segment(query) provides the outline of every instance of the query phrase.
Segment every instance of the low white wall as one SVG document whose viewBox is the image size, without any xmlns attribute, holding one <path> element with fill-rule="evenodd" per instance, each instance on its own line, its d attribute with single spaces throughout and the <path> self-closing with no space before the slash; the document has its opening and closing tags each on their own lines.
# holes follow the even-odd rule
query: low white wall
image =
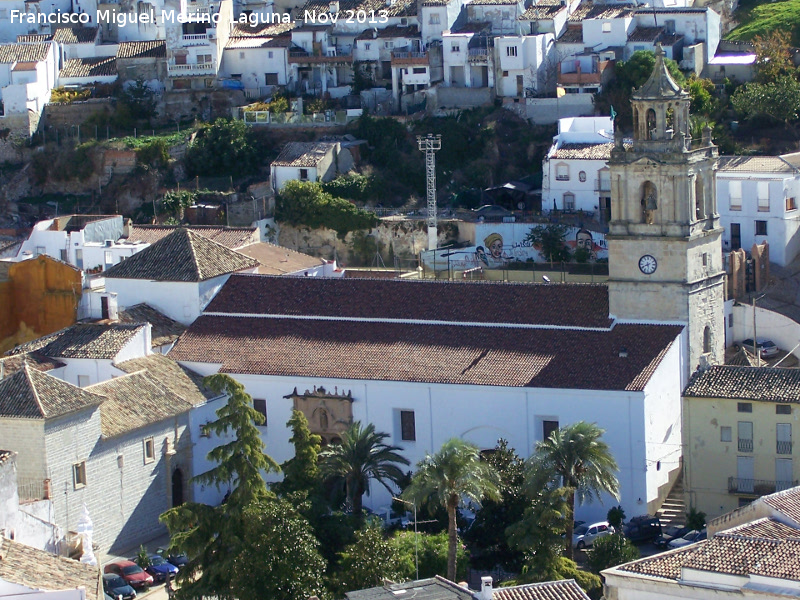
<svg viewBox="0 0 800 600">
<path fill-rule="evenodd" d="M 800 359 L 800 348 L 795 348 L 800 342 L 800 324 L 792 319 L 776 312 L 761 308 L 756 306 L 755 315 L 757 334 L 758 338 L 766 338 L 771 340 L 783 350 L 788 351 L 793 350 L 792 354 Z M 726 305 L 726 320 L 728 324 L 731 313 L 733 317 L 733 326 L 727 327 L 726 345 L 730 346 L 744 339 L 753 337 L 753 307 L 748 304 L 734 304 L 731 300 Z"/>
</svg>

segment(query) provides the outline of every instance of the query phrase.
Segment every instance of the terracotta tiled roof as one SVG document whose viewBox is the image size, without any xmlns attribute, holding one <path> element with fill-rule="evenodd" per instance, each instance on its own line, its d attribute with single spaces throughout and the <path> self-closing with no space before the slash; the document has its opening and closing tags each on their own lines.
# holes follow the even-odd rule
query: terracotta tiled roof
<svg viewBox="0 0 800 600">
<path fill-rule="evenodd" d="M 103 596 L 99 568 L 70 559 L 57 556 L 17 542 L 0 537 L 0 580 L 38 590 L 54 591 L 75 589 L 81 587 L 85 588 L 87 600 L 102 600 Z"/>
<path fill-rule="evenodd" d="M 93 57 L 91 58 L 85 58 L 71 59 L 67 60 L 59 75 L 61 77 L 98 77 L 117 76 L 116 57 Z"/>
<path fill-rule="evenodd" d="M 493 595 L 493 600 L 588 600 L 590 599 L 574 579 L 538 583 L 495 589 Z"/>
<path fill-rule="evenodd" d="M 713 366 L 704 371 L 699 371 L 695 373 L 685 391 L 683 396 L 702 398 L 721 398 L 773 402 L 800 402 L 800 369 L 771 368 L 765 367 L 725 366 Z"/>
<path fill-rule="evenodd" d="M 618 6 L 589 2 L 582 2 L 569 17 L 569 22 L 579 22 L 591 19 L 613 19 L 629 17 L 633 17 L 635 12 L 632 7 L 623 5 Z"/>
<path fill-rule="evenodd" d="M 79 323 L 54 333 L 16 347 L 6 354 L 11 355 L 35 351 L 52 358 L 72 358 L 113 359 L 122 349 L 146 325 L 142 323 L 134 324 L 101 324 Z"/>
<path fill-rule="evenodd" d="M 513 5 L 518 4 L 518 0 L 470 0 L 467 4 L 476 5 Z"/>
<path fill-rule="evenodd" d="M 155 353 L 147 356 L 130 360 L 114 365 L 118 368 L 128 373 L 133 373 L 144 370 L 148 372 L 152 379 L 158 382 L 175 394 L 195 405 L 203 404 L 207 400 L 219 396 L 204 385 L 202 376 L 189 369 L 182 366 L 170 358 L 160 353 Z"/>
<path fill-rule="evenodd" d="M 0 379 L 1 379 L 17 372 L 26 364 L 32 368 L 44 372 L 65 366 L 65 363 L 53 358 L 47 357 L 37 352 L 31 352 L 2 358 L 0 358 Z"/>
<path fill-rule="evenodd" d="M 324 262 L 321 258 L 314 257 L 283 247 L 263 242 L 242 247 L 237 251 L 260 262 L 257 273 L 267 275 L 282 275 L 320 266 Z"/>
<path fill-rule="evenodd" d="M 378 38 L 416 38 L 421 36 L 417 25 L 402 26 L 396 25 L 391 25 L 384 28 L 375 30 L 368 28 L 361 32 L 356 38 L 360 40 Z"/>
<path fill-rule="evenodd" d="M 634 573 L 664 579 L 668 579 L 677 581 L 681 575 L 681 569 L 684 563 L 694 551 L 695 546 L 689 546 L 670 551 L 628 563 L 617 567 L 620 571 Z"/>
<path fill-rule="evenodd" d="M 776 551 L 769 553 L 756 563 L 751 570 L 750 574 L 763 576 L 783 580 L 800 581 L 800 539 L 792 539 L 781 542 Z"/>
<path fill-rule="evenodd" d="M 608 288 L 603 285 L 579 284 L 513 284 L 486 282 L 460 282 L 327 278 L 275 277 L 248 275 L 234 275 L 225 284 L 205 310 L 209 313 L 327 317 L 374 319 L 402 319 L 456 323 L 497 323 L 606 328 L 611 324 L 608 314 Z"/>
<path fill-rule="evenodd" d="M 566 5 L 539 5 L 537 4 L 527 9 L 519 18 L 519 20 L 531 21 L 538 20 L 545 20 L 554 18 L 557 14 L 563 10 L 566 10 Z"/>
<path fill-rule="evenodd" d="M 682 327 L 619 324 L 609 331 L 516 328 L 279 318 L 201 316 L 189 328 L 169 354 L 177 361 L 221 363 L 221 371 L 228 373 L 356 379 L 501 386 L 642 391 Z M 619 357 L 620 348 L 628 349 L 628 357 Z"/>
<path fill-rule="evenodd" d="M 727 536 L 719 534 L 706 542 L 697 544 L 687 556 L 682 566 L 687 569 L 745 576 L 753 572 L 757 564 L 765 558 L 778 552 L 784 541 L 733 535 Z M 800 571 L 800 564 L 796 569 Z"/>
<path fill-rule="evenodd" d="M 12 375 L 0 381 L 0 416 L 35 419 L 47 419 L 61 416 L 102 403 L 102 397 L 27 366 Z"/>
<path fill-rule="evenodd" d="M 417 5 L 416 0 L 398 0 L 388 5 L 385 0 L 339 0 L 339 14 L 345 16 L 349 14 L 347 11 L 364 11 L 368 16 L 372 10 L 377 17 L 385 15 L 382 11 L 386 11 L 386 16 L 390 17 L 413 16 L 417 16 Z M 305 11 L 309 11 L 315 14 L 325 13 L 330 14 L 330 4 L 329 0 L 309 0 L 301 9 L 301 14 L 305 14 Z"/>
<path fill-rule="evenodd" d="M 0 63 L 29 62 L 39 62 L 45 60 L 51 45 L 50 43 L 14 43 L 10 44 L 0 44 Z"/>
<path fill-rule="evenodd" d="M 53 36 L 54 41 L 64 44 L 95 43 L 98 31 L 98 27 L 80 27 L 70 28 L 58 28 Z"/>
<path fill-rule="evenodd" d="M 614 146 L 614 142 L 593 144 L 587 143 L 566 143 L 561 145 L 552 156 L 552 158 L 559 159 L 574 159 L 597 160 L 609 160 Z"/>
<path fill-rule="evenodd" d="M 566 44 L 574 44 L 583 43 L 583 33 L 582 26 L 568 26 L 563 33 L 557 40 L 559 43 Z"/>
<path fill-rule="evenodd" d="M 112 437 L 147 426 L 188 411 L 192 408 L 192 403 L 170 391 L 168 388 L 151 378 L 147 371 L 140 371 L 90 386 L 87 390 L 106 397 L 101 407 L 101 429 L 103 437 Z"/>
<path fill-rule="evenodd" d="M 131 59 L 134 58 L 166 58 L 166 42 L 163 40 L 150 40 L 146 41 L 126 42 L 119 43 L 117 54 L 117 58 Z"/>
<path fill-rule="evenodd" d="M 36 43 L 47 42 L 52 41 L 54 35 L 50 34 L 27 34 L 25 35 L 18 35 L 16 39 L 16 43 Z"/>
<path fill-rule="evenodd" d="M 118 317 L 120 322 L 125 323 L 150 323 L 152 327 L 151 332 L 152 346 L 157 347 L 176 340 L 186 328 L 184 325 L 168 317 L 151 306 L 145 303 L 141 303 L 127 308 L 119 312 Z"/>
<path fill-rule="evenodd" d="M 718 164 L 718 172 L 766 173 L 792 173 L 797 172 L 797 169 L 784 159 L 778 156 L 720 156 Z"/>
<path fill-rule="evenodd" d="M 637 26 L 628 36 L 628 42 L 655 42 L 664 30 L 664 27 L 653 27 Z"/>
<path fill-rule="evenodd" d="M 276 159 L 272 162 L 272 166 L 305 167 L 315 167 L 331 152 L 335 150 L 336 144 L 328 142 L 288 142 L 284 147 Z"/>
<path fill-rule="evenodd" d="M 167 281 L 200 282 L 222 275 L 246 269 L 256 268 L 260 265 L 256 260 L 238 253 L 191 230 L 179 228 L 159 241 L 105 271 L 105 278 L 142 279 L 154 281 Z"/>
<path fill-rule="evenodd" d="M 451 0 L 423 0 L 422 5 L 424 7 L 429 7 L 444 6 L 448 5 Z"/>
<path fill-rule="evenodd" d="M 761 497 L 760 500 L 791 519 L 796 523 L 800 524 L 800 487 L 794 487 L 787 490 Z"/>
<path fill-rule="evenodd" d="M 263 23 L 253 26 L 246 23 L 236 23 L 230 35 L 233 38 L 245 37 L 270 38 L 286 34 L 296 27 L 296 23 Z"/>
<path fill-rule="evenodd" d="M 730 366 L 744 366 L 751 367 L 758 366 L 756 361 L 754 355 L 748 352 L 746 348 L 742 347 L 739 350 L 726 364 Z"/>
<path fill-rule="evenodd" d="M 225 227 L 197 225 L 182 227 L 234 250 L 258 241 L 258 229 L 254 227 Z M 130 228 L 128 242 L 142 242 L 152 244 L 166 237 L 179 227 L 166 225 L 135 225 Z"/>
<path fill-rule="evenodd" d="M 737 535 L 747 537 L 751 537 L 766 538 L 778 540 L 783 539 L 792 539 L 800 537 L 800 530 L 773 519 L 764 517 L 720 532 L 716 535 Z"/>
</svg>

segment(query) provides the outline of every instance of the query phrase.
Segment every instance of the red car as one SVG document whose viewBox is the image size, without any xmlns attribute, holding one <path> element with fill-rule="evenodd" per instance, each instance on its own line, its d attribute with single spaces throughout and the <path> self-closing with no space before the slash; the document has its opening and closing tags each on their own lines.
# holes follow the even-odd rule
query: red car
<svg viewBox="0 0 800 600">
<path fill-rule="evenodd" d="M 133 562 L 124 560 L 105 565 L 104 573 L 113 573 L 121 576 L 132 588 L 139 589 L 152 585 L 154 581 L 152 576 L 147 573 L 140 567 Z"/>
</svg>

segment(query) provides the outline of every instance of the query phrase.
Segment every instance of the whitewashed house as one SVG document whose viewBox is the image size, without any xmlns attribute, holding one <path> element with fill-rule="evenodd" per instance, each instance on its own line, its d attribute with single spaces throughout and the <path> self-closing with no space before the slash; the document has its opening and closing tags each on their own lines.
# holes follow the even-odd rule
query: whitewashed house
<svg viewBox="0 0 800 600">
<path fill-rule="evenodd" d="M 555 37 L 551 32 L 537 35 L 498 36 L 494 40 L 494 51 L 498 74 L 497 81 L 497 96 L 523 97 L 536 95 L 545 91 L 548 81 L 548 75 L 547 70 L 550 65 L 548 58 L 551 51 Z"/>
<path fill-rule="evenodd" d="M 493 35 L 518 35 L 522 34 L 520 18 L 525 11 L 524 3 L 517 0 L 470 0 L 466 5 L 468 22 L 477 23 L 490 23 Z"/>
<path fill-rule="evenodd" d="M 27 136 L 35 131 L 45 104 L 49 101 L 51 92 L 56 85 L 58 70 L 58 57 L 56 44 L 52 42 L 20 43 L 0 44 L 0 128 L 9 129 L 17 133 Z"/>
<path fill-rule="evenodd" d="M 451 437 L 460 436 L 488 449 L 502 436 L 524 457 L 555 427 L 580 420 L 596 422 L 607 431 L 604 436 L 620 466 L 623 508 L 632 515 L 654 507 L 678 470 L 680 451 L 680 346 L 681 326 L 613 323 L 608 316 L 608 292 L 604 286 L 513 286 L 494 284 L 443 285 L 433 282 L 333 279 L 233 275 L 168 355 L 199 374 L 229 373 L 242 383 L 268 417 L 261 436 L 278 462 L 293 456 L 286 424 L 295 406 L 308 414 L 312 430 L 331 443 L 352 420 L 373 423 L 414 464 Z M 611 503 L 580 506 L 579 518 L 603 518 Z M 390 501 L 388 493 L 375 484 L 367 501 L 375 507 Z"/>
<path fill-rule="evenodd" d="M 241 81 L 247 94 L 259 96 L 267 96 L 275 86 L 284 86 L 289 82 L 290 76 L 288 61 L 288 50 L 292 43 L 290 33 L 292 25 L 277 24 L 253 27 L 236 23 L 224 50 L 219 74 L 220 78 L 228 78 Z"/>
<path fill-rule="evenodd" d="M 337 142 L 289 142 L 270 166 L 270 181 L 275 193 L 279 193 L 289 180 L 317 182 L 326 182 L 333 179 L 340 173 L 348 173 L 354 165 L 352 155 L 350 151 Z"/>
<path fill-rule="evenodd" d="M 543 161 L 542 207 L 549 210 L 582 211 L 595 214 L 603 222 L 609 221 L 610 214 L 611 182 L 607 164 L 613 144 L 613 120 L 609 117 L 579 117 L 559 120 L 559 132 Z"/>
<path fill-rule="evenodd" d="M 749 251 L 753 244 L 768 241 L 770 248 L 770 260 L 782 266 L 789 265 L 800 252 L 800 214 L 797 209 L 800 196 L 800 171 L 794 156 L 785 157 L 755 156 L 736 156 L 720 157 L 716 180 L 717 197 L 721 224 L 724 228 L 723 239 L 723 249 L 727 251 L 743 248 Z"/>
<path fill-rule="evenodd" d="M 334 98 L 349 94 L 353 75 L 353 44 L 344 45 L 338 42 L 337 36 L 332 35 L 332 26 L 306 23 L 291 30 L 292 45 L 289 49 L 290 82 L 297 93 L 310 93 L 316 95 L 322 95 L 328 93 Z"/>
<path fill-rule="evenodd" d="M 449 87 L 486 88 L 494 88 L 495 78 L 494 59 L 492 45 L 494 39 L 491 33 L 491 25 L 487 23 L 466 23 L 465 25 L 443 32 L 442 54 L 443 60 L 443 85 Z"/>
<path fill-rule="evenodd" d="M 455 24 L 465 4 L 464 0 L 424 0 L 421 4 L 419 16 L 419 24 L 422 41 L 425 47 L 434 41 L 442 41 L 444 32 L 450 30 Z M 482 21 L 480 19 L 467 19 L 474 22 Z"/>
<path fill-rule="evenodd" d="M 53 35 L 55 27 L 47 22 L 48 15 L 62 13 L 70 13 L 72 6 L 71 0 L 54 0 L 46 2 L 39 0 L 0 0 L 0 44 L 9 42 L 13 43 L 17 40 L 17 36 L 33 34 L 40 35 Z"/>
<path fill-rule="evenodd" d="M 688 47 L 703 43 L 701 56 L 695 57 L 695 61 L 700 59 L 705 66 L 716 54 L 722 35 L 722 28 L 719 14 L 709 7 L 652 7 L 637 8 L 635 12 L 638 27 L 653 28 L 665 27 L 665 33 L 683 36 L 684 46 Z"/>
<path fill-rule="evenodd" d="M 362 68 L 368 70 L 367 74 L 375 83 L 392 81 L 392 53 L 397 49 L 408 48 L 415 44 L 419 46 L 421 37 L 418 25 L 410 25 L 406 26 L 388 26 L 381 29 L 373 28 L 366 28 L 354 39 L 353 60 L 363 64 Z"/>
</svg>

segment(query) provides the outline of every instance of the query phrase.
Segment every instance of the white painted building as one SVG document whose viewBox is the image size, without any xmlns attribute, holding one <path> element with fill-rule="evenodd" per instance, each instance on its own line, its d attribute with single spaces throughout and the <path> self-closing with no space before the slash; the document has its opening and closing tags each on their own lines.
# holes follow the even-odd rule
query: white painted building
<svg viewBox="0 0 800 600">
<path fill-rule="evenodd" d="M 538 35 L 495 36 L 494 45 L 495 63 L 497 67 L 497 96 L 522 97 L 540 94 L 546 89 L 547 81 L 548 56 L 553 49 L 554 36 L 551 32 Z"/>
<path fill-rule="evenodd" d="M 607 221 L 610 214 L 610 197 L 611 183 L 607 164 L 613 144 L 613 120 L 609 117 L 579 117 L 559 120 L 559 132 L 543 161 L 542 207 L 549 210 L 582 211 L 599 215 L 601 221 Z"/>
<path fill-rule="evenodd" d="M 328 182 L 332 180 L 340 173 L 348 173 L 354 165 L 351 152 L 347 148 L 343 148 L 339 142 L 288 142 L 270 166 L 270 180 L 274 193 L 279 193 L 288 181 Z"/>
<path fill-rule="evenodd" d="M 419 24 L 422 42 L 426 46 L 434 41 L 442 41 L 444 32 L 451 30 L 462 11 L 465 3 L 463 0 L 426 0 L 421 3 L 419 18 Z"/>
<path fill-rule="evenodd" d="M 635 13 L 637 26 L 644 27 L 663 27 L 668 32 L 683 36 L 685 46 L 691 46 L 703 42 L 703 64 L 707 64 L 716 54 L 722 34 L 722 27 L 719 14 L 709 7 L 657 7 L 655 8 L 638 8 Z"/>
<path fill-rule="evenodd" d="M 449 87 L 464 87 L 473 88 L 494 87 L 495 79 L 494 59 L 491 44 L 492 37 L 489 23 L 478 24 L 468 23 L 463 26 L 450 31 L 443 32 L 442 54 L 443 62 L 443 85 Z"/>
<path fill-rule="evenodd" d="M 44 106 L 49 100 L 51 91 L 56 85 L 58 66 L 57 46 L 52 42 L 42 42 L 38 43 L 22 43 L 0 44 L 0 118 L 0 128 L 4 128 L 4 119 L 19 115 L 27 118 L 29 113 L 33 113 L 35 121 L 31 121 L 30 126 L 35 128 Z M 9 129 L 17 129 L 12 125 Z"/>
<path fill-rule="evenodd" d="M 233 30 L 223 53 L 219 76 L 241 81 L 246 90 L 258 91 L 258 96 L 267 95 L 260 93 L 272 90 L 268 86 L 283 86 L 289 82 L 290 74 L 288 63 L 288 49 L 291 44 L 290 27 L 285 25 L 271 25 L 254 28 L 237 23 Z"/>
<path fill-rule="evenodd" d="M 18 35 L 39 34 L 53 34 L 55 27 L 46 22 L 47 15 L 71 12 L 71 0 L 55 0 L 44 2 L 37 0 L 32 1 L 18 0 L 0 0 L 0 44 L 8 42 L 15 43 Z"/>
<path fill-rule="evenodd" d="M 754 156 L 750 157 L 734 156 L 720 158 L 716 181 L 718 204 L 721 223 L 725 230 L 723 234 L 723 250 L 728 251 L 741 248 L 749 251 L 753 244 L 768 241 L 770 248 L 770 260 L 782 266 L 788 265 L 800 252 L 800 214 L 797 209 L 800 198 L 800 169 L 788 160 L 796 161 L 796 157 L 787 154 L 787 157 Z"/>
</svg>

